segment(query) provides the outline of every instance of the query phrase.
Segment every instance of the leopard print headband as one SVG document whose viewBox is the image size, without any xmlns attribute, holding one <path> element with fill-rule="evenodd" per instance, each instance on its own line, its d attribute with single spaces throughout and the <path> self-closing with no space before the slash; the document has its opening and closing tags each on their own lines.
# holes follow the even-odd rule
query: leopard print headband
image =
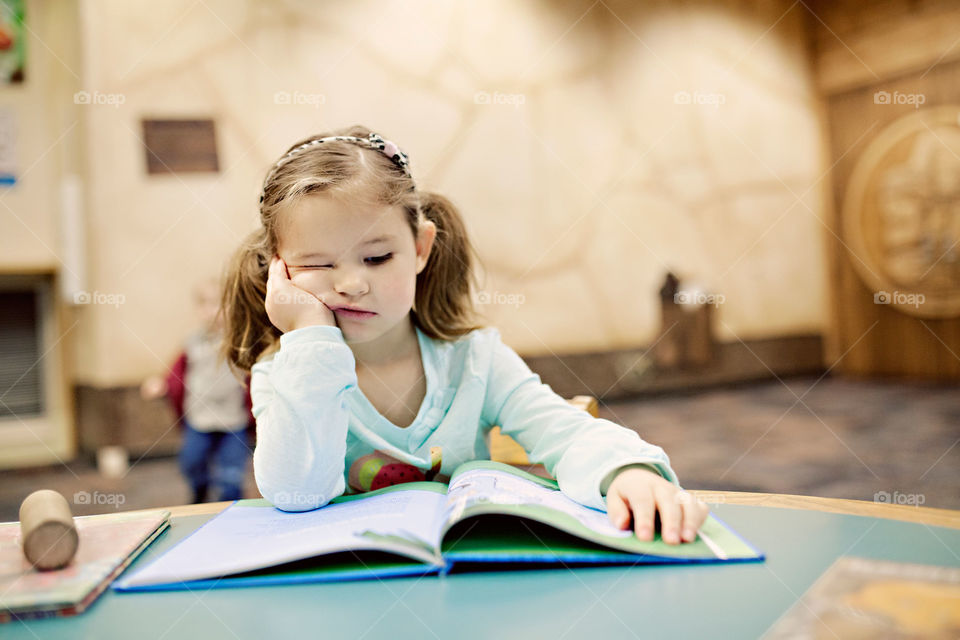
<svg viewBox="0 0 960 640">
<path fill-rule="evenodd" d="M 330 136 L 309 141 L 292 149 L 278 160 L 267 175 L 264 184 L 260 197 L 260 204 L 264 201 L 266 185 L 271 181 L 278 169 L 304 150 L 314 147 L 326 142 L 335 141 L 344 141 L 381 152 L 393 161 L 403 172 L 406 176 L 412 179 L 412 175 L 409 168 L 409 157 L 397 147 L 395 143 L 383 139 L 380 135 L 371 132 L 367 138 L 352 136 Z"/>
</svg>

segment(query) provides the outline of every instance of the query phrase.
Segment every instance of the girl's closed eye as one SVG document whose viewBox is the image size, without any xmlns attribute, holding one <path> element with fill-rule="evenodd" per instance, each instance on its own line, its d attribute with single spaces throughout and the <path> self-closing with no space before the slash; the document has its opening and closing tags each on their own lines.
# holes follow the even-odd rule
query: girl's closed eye
<svg viewBox="0 0 960 640">
<path fill-rule="evenodd" d="M 383 264 L 392 259 L 393 255 L 392 253 L 388 253 L 381 256 L 371 257 L 366 259 L 371 265 L 375 266 Z M 308 265 L 292 266 L 288 265 L 288 269 L 292 271 L 297 270 L 325 269 L 334 267 L 333 265 L 327 264 L 321 265 Z"/>
<path fill-rule="evenodd" d="M 383 264 L 388 261 L 392 258 L 392 253 L 387 253 L 387 254 L 380 256 L 368 258 L 374 266 L 378 265 Z"/>
<path fill-rule="evenodd" d="M 328 268 L 333 265 L 312 265 L 290 266 L 288 264 L 288 269 L 291 273 L 295 271 L 301 271 L 319 269 Z"/>
</svg>

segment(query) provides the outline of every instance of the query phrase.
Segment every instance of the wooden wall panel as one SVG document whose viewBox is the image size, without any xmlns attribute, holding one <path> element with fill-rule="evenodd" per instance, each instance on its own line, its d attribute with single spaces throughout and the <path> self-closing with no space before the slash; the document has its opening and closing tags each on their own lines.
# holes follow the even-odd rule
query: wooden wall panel
<svg viewBox="0 0 960 640">
<path fill-rule="evenodd" d="M 849 374 L 904 376 L 927 379 L 960 379 L 960 318 L 922 318 L 907 314 L 893 306 L 873 303 L 875 290 L 868 286 L 852 264 L 859 258 L 850 247 L 852 240 L 844 234 L 842 221 L 844 198 L 850 185 L 850 178 L 865 149 L 894 121 L 918 110 L 914 104 L 877 104 L 874 98 L 877 91 L 924 95 L 923 109 L 944 105 L 960 105 L 960 62 L 941 62 L 894 78 L 872 82 L 855 89 L 827 96 L 827 114 L 832 168 L 833 206 L 832 233 L 828 236 L 831 280 L 833 287 L 834 353 L 830 354 L 831 363 L 841 357 L 835 370 Z"/>
<path fill-rule="evenodd" d="M 960 47 L 957 42 L 960 23 L 960 4 L 955 0 L 878 0 L 867 2 L 861 0 L 827 0 L 811 4 L 809 20 L 817 86 L 826 94 L 832 94 L 919 70 L 924 71 L 937 62 L 948 62 L 960 59 Z"/>
</svg>

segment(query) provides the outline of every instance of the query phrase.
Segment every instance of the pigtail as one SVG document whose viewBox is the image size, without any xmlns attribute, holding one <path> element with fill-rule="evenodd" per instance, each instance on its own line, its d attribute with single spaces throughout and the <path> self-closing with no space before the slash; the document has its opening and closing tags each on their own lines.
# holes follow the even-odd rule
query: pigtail
<svg viewBox="0 0 960 640">
<path fill-rule="evenodd" d="M 261 228 L 248 236 L 232 257 L 227 270 L 221 308 L 224 324 L 223 356 L 234 369 L 246 373 L 266 351 L 276 346 L 282 333 L 271 324 L 264 306 L 270 256 L 266 232 Z"/>
<path fill-rule="evenodd" d="M 474 271 L 477 255 L 469 240 L 462 217 L 451 201 L 436 193 L 420 192 L 420 208 L 425 217 L 436 225 L 437 232 L 427 264 L 417 278 L 415 299 L 414 320 L 424 333 L 436 339 L 452 340 L 481 327 L 477 325 L 473 297 L 475 288 Z"/>
</svg>

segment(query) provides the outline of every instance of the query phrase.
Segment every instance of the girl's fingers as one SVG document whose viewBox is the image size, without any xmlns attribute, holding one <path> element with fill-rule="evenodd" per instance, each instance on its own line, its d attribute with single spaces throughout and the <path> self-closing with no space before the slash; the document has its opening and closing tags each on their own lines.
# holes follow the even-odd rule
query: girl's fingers
<svg viewBox="0 0 960 640">
<path fill-rule="evenodd" d="M 623 529 L 629 524 L 630 516 L 630 512 L 629 507 L 620 493 L 616 491 L 606 496 L 608 516 L 613 525 L 619 529 Z"/>
<path fill-rule="evenodd" d="M 276 264 L 276 258 L 272 258 L 269 265 L 268 272 L 268 277 L 266 285 L 267 295 L 268 299 L 271 295 L 273 290 L 277 285 L 278 278 Z"/>
<path fill-rule="evenodd" d="M 269 272 L 271 276 L 277 279 L 285 279 L 286 273 L 282 261 L 279 257 L 275 256 L 271 259 Z"/>
<path fill-rule="evenodd" d="M 682 511 L 677 499 L 678 493 L 672 485 L 664 485 L 655 490 L 657 506 L 660 514 L 662 539 L 669 544 L 680 544 L 680 531 Z"/>
<path fill-rule="evenodd" d="M 700 522 L 699 518 L 700 510 L 700 503 L 693 495 L 682 492 L 677 494 L 685 498 L 679 501 L 682 511 L 682 520 L 681 537 L 684 542 L 692 542 L 696 537 L 696 532 L 699 527 Z"/>
<path fill-rule="evenodd" d="M 284 264 L 280 258 L 274 255 L 269 264 L 268 271 L 268 279 L 266 284 L 268 295 L 271 290 L 281 285 L 280 283 L 284 281 L 289 281 Z"/>
<path fill-rule="evenodd" d="M 644 491 L 638 495 L 633 495 L 629 496 L 628 500 L 630 508 L 633 514 L 635 533 L 639 539 L 649 541 L 653 539 L 654 531 L 654 518 L 655 514 L 654 503 L 654 496 L 648 491 Z"/>
<path fill-rule="evenodd" d="M 704 524 L 708 518 L 710 514 L 710 506 L 706 503 L 702 501 L 698 501 L 699 505 L 699 510 L 697 522 L 697 529 Z"/>
<path fill-rule="evenodd" d="M 709 506 L 704 502 L 698 498 L 686 492 L 678 492 L 683 513 L 683 519 L 681 535 L 683 541 L 692 542 L 697 539 L 697 532 L 706 519 L 709 513 Z"/>
</svg>

